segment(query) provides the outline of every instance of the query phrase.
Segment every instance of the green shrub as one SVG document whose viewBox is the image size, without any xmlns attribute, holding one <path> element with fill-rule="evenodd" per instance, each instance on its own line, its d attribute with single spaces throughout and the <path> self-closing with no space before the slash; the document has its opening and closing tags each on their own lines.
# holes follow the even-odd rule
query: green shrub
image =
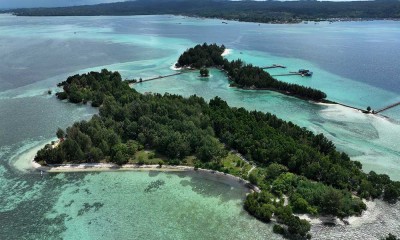
<svg viewBox="0 0 400 240">
<path fill-rule="evenodd" d="M 274 233 L 283 235 L 285 232 L 285 228 L 280 225 L 276 224 L 273 226 L 273 231 Z"/>
</svg>

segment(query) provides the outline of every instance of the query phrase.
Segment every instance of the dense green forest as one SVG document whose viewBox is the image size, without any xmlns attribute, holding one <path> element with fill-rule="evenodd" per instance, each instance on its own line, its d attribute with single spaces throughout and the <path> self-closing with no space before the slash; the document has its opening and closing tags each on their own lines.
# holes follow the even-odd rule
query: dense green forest
<svg viewBox="0 0 400 240">
<path fill-rule="evenodd" d="M 31 16 L 82 16 L 105 15 L 139 15 L 172 14 L 213 18 L 220 18 L 234 20 L 253 22 L 274 23 L 296 23 L 302 20 L 318 20 L 334 18 L 356 18 L 367 19 L 400 18 L 400 1 L 394 1 L 327 2 L 309 1 L 295 1 L 291 2 L 269 1 L 237 1 L 215 0 L 204 0 L 200 1 L 190 0 L 140 0 L 133 1 L 86 6 L 82 6 L 58 8 L 46 8 L 20 9 L 12 10 L 16 15 Z"/>
<path fill-rule="evenodd" d="M 235 149 L 258 167 L 248 176 L 249 181 L 259 186 L 262 192 L 248 195 L 244 207 L 251 214 L 267 223 L 274 216 L 279 224 L 273 227 L 275 232 L 300 238 L 309 238 L 310 223 L 298 218 L 292 213 L 302 213 L 330 215 L 341 217 L 360 214 L 367 206 L 360 199 L 382 198 L 389 202 L 396 202 L 400 194 L 400 183 L 391 181 L 386 174 L 364 173 L 359 162 L 350 160 L 348 156 L 335 150 L 335 146 L 321 134 L 316 135 L 305 129 L 280 119 L 271 114 L 231 107 L 224 101 L 217 97 L 207 102 L 201 97 L 193 96 L 186 98 L 177 95 L 141 94 L 130 88 L 127 81 L 122 81 L 119 72 L 103 71 L 71 76 L 59 85 L 64 91 L 57 93 L 57 98 L 79 104 L 90 104 L 95 107 L 99 107 L 99 114 L 94 116 L 88 121 L 77 122 L 65 130 L 57 130 L 57 137 L 62 139 L 59 146 L 55 147 L 48 145 L 37 153 L 35 160 L 44 164 L 99 162 L 127 163 L 137 151 L 144 149 L 155 150 L 157 154 L 164 155 L 167 164 L 179 164 L 211 169 L 236 174 L 223 166 L 221 161 L 230 149 Z M 191 162 L 185 161 L 189 157 L 193 158 Z M 288 205 L 283 204 L 287 196 Z"/>
<path fill-rule="evenodd" d="M 211 67 L 215 67 L 223 69 L 227 74 L 233 86 L 242 88 L 259 89 L 265 89 L 282 92 L 281 93 L 293 95 L 308 100 L 321 101 L 327 97 L 325 93 L 319 90 L 314 89 L 295 84 L 286 83 L 275 79 L 268 73 L 261 68 L 250 64 L 246 64 L 239 59 L 239 60 L 229 62 L 229 61 L 221 56 L 225 49 L 224 45 L 220 46 L 213 44 L 209 45 L 205 43 L 202 45 L 198 45 L 185 51 L 179 58 L 176 65 L 178 67 L 190 67 L 194 68 Z"/>
</svg>

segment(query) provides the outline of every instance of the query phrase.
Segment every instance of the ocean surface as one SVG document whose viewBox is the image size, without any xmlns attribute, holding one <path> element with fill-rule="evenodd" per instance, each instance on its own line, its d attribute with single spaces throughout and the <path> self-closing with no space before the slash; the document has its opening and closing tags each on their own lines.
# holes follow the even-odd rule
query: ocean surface
<svg viewBox="0 0 400 240">
<path fill-rule="evenodd" d="M 317 88 L 326 92 L 329 99 L 357 107 L 379 109 L 400 100 L 400 69 L 399 65 L 400 47 L 400 22 L 385 21 L 318 23 L 283 25 L 230 22 L 225 24 L 215 19 L 199 19 L 176 16 L 91 17 L 18 17 L 0 14 L 0 239 L 249 239 L 281 239 L 271 232 L 271 226 L 255 220 L 241 208 L 246 189 L 238 185 L 222 182 L 212 177 L 204 178 L 195 174 L 176 173 L 126 172 L 45 174 L 44 178 L 30 168 L 30 161 L 38 149 L 55 138 L 55 132 L 58 127 L 65 128 L 76 121 L 90 118 L 97 110 L 87 106 L 78 106 L 59 101 L 52 95 L 46 94 L 49 89 L 57 91 L 56 84 L 70 75 L 104 68 L 120 71 L 124 78 L 147 78 L 175 72 L 172 67 L 182 51 L 196 44 L 205 42 L 223 44 L 231 50 L 228 59 L 240 59 L 261 66 L 284 64 L 288 69 L 270 69 L 270 74 L 279 74 L 304 68 L 314 71 L 314 76 L 310 78 L 295 76 L 277 78 L 281 80 Z M 139 92 L 173 93 L 188 96 L 195 94 L 208 99 L 219 96 L 233 106 L 273 113 L 282 118 L 327 136 L 338 148 L 363 164 L 364 170 L 387 174 L 400 181 L 400 107 L 381 113 L 388 117 L 365 115 L 355 110 L 336 105 L 316 104 L 268 91 L 249 91 L 230 88 L 226 76 L 217 70 L 211 70 L 211 78 L 199 79 L 196 72 L 134 85 Z M 361 218 L 351 219 L 351 225 L 330 227 L 315 223 L 311 231 L 315 239 L 377 239 L 390 232 L 400 235 L 400 205 L 390 205 L 376 201 L 369 204 L 370 208 Z"/>
</svg>

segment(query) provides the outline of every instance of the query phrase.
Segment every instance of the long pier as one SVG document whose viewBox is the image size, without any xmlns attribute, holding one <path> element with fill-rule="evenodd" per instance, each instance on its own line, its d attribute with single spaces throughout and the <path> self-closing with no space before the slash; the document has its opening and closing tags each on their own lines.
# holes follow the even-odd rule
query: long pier
<svg viewBox="0 0 400 240">
<path fill-rule="evenodd" d="M 166 75 L 154 77 L 146 79 L 142 79 L 141 81 L 137 82 L 138 83 L 150 81 L 155 80 L 161 79 L 165 78 L 179 75 L 183 74 L 183 72 L 178 72 L 180 73 L 177 73 Z"/>
<path fill-rule="evenodd" d="M 395 107 L 399 105 L 400 105 L 400 102 L 396 102 L 398 103 L 395 103 L 380 109 L 376 111 L 373 112 L 376 114 L 378 114 L 379 113 Z"/>
<path fill-rule="evenodd" d="M 146 79 L 144 79 L 140 82 L 143 82 L 155 80 L 169 77 L 183 74 L 185 72 L 181 72 L 177 73 L 166 75 L 154 77 Z"/>
<path fill-rule="evenodd" d="M 161 79 L 170 77 L 179 75 L 190 72 L 192 71 L 182 71 L 184 72 L 180 72 L 166 75 L 161 75 L 156 77 L 152 77 L 147 79 L 143 79 L 136 82 L 134 82 L 131 80 L 126 80 L 130 83 L 128 84 L 135 84 L 149 81 Z"/>
<path fill-rule="evenodd" d="M 133 84 L 145 82 L 155 80 L 166 78 L 179 75 L 193 71 L 189 69 L 189 70 L 171 74 L 167 75 L 162 75 L 146 79 L 142 79 L 141 81 L 134 82 L 131 80 L 126 80 L 130 83 L 128 84 Z M 262 67 L 262 69 L 283 68 L 284 69 L 287 67 L 282 65 L 276 64 L 272 64 L 274 65 Z M 292 72 L 288 74 L 270 75 L 273 76 L 282 76 L 297 75 L 301 75 L 301 74 L 296 72 Z"/>
<path fill-rule="evenodd" d="M 303 75 L 300 73 L 296 72 L 293 72 L 284 74 L 271 75 L 272 77 L 283 76 L 299 75 Z"/>
<path fill-rule="evenodd" d="M 285 68 L 287 67 L 282 65 L 276 64 L 274 64 L 270 66 L 265 66 L 260 68 L 265 69 L 280 68 Z"/>
</svg>

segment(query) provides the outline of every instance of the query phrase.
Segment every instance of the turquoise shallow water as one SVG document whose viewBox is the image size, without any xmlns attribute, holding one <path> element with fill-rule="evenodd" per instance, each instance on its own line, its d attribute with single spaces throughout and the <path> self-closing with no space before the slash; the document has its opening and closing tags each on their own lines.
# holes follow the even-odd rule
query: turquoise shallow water
<svg viewBox="0 0 400 240">
<path fill-rule="evenodd" d="M 249 216 L 242 208 L 242 200 L 247 190 L 238 183 L 223 183 L 214 176 L 202 177 L 195 173 L 125 172 L 108 172 L 106 173 L 90 173 L 47 174 L 42 179 L 39 174 L 31 174 L 23 178 L 14 178 L 7 181 L 2 180 L 1 189 L 8 192 L 8 196 L 1 195 L 3 202 L 1 211 L 0 228 L 0 233 L 3 239 L 138 239 L 223 239 L 227 236 L 236 239 L 264 239 L 271 236 L 271 226 L 262 223 Z M 3 167 L 0 172 L 2 178 L 6 177 Z"/>
<path fill-rule="evenodd" d="M 23 182 L 14 187 L 13 195 L 19 197 L 19 201 L 13 201 L 12 205 L 3 207 L 0 229 L 1 236 L 7 236 L 6 239 L 223 239 L 227 237 L 237 239 L 265 239 L 271 236 L 271 227 L 256 220 L 248 215 L 241 207 L 242 200 L 245 195 L 245 189 L 239 184 L 228 185 L 220 182 L 213 175 L 206 178 L 201 177 L 197 174 L 183 173 L 174 174 L 155 172 L 105 172 L 101 173 L 85 173 L 49 174 L 42 178 L 37 174 L 30 177 L 34 187 L 21 196 L 20 191 L 30 187 L 29 184 Z M 14 231 L 18 225 L 22 231 Z M 35 219 L 28 218 L 36 215 Z"/>
<path fill-rule="evenodd" d="M 243 212 L 241 204 L 245 191 L 240 186 L 231 186 L 191 175 L 131 172 L 127 173 L 53 174 L 40 178 L 39 173 L 29 170 L 29 160 L 42 145 L 52 140 L 57 127 L 65 127 L 80 119 L 87 119 L 97 111 L 87 106 L 77 106 L 62 102 L 46 94 L 48 88 L 57 91 L 56 84 L 72 74 L 105 68 L 120 71 L 124 78 L 146 78 L 175 72 L 171 68 L 181 52 L 197 43 L 216 42 L 233 49 L 228 59 L 243 58 L 246 62 L 263 66 L 278 63 L 287 66 L 287 70 L 270 70 L 272 75 L 307 67 L 315 73 L 312 78 L 282 77 L 281 80 L 319 88 L 327 92 L 330 99 L 364 108 L 369 105 L 376 109 L 399 100 L 400 85 L 398 64 L 400 31 L 400 23 L 387 21 L 288 25 L 277 25 L 229 22 L 227 26 L 219 20 L 199 19 L 169 16 L 28 18 L 0 15 L 0 126 L 0 238 L 11 239 L 106 239 L 116 237 L 123 239 L 135 238 L 200 239 L 245 239 L 279 239 L 271 231 L 271 226 L 260 223 Z M 207 99 L 220 96 L 233 106 L 269 112 L 326 136 L 335 142 L 336 146 L 364 164 L 364 169 L 388 174 L 395 179 L 400 179 L 399 125 L 400 107 L 384 113 L 393 120 L 366 115 L 338 106 L 318 105 L 268 91 L 247 91 L 229 88 L 227 79 L 220 71 L 212 70 L 210 79 L 200 79 L 193 73 L 135 85 L 139 92 L 168 92 L 187 96 L 196 94 Z M 400 205 L 387 205 L 378 201 L 372 209 L 350 226 L 328 227 L 318 224 L 313 226 L 312 232 L 316 239 L 376 239 L 388 232 L 400 234 Z M 149 192 L 144 191 L 152 183 L 161 187 Z"/>
<path fill-rule="evenodd" d="M 122 239 L 126 238 L 145 239 L 210 239 L 214 238 L 259 239 L 264 239 L 270 236 L 270 226 L 261 223 L 247 215 L 241 208 L 244 190 L 239 184 L 234 187 L 202 178 L 193 174 L 173 174 L 153 172 L 133 172 L 94 174 L 85 175 L 84 179 L 77 185 L 71 187 L 71 192 L 65 191 L 47 218 L 66 214 L 66 224 L 67 230 L 63 234 L 64 239 L 101 239 Z M 80 222 L 75 220 L 76 216 L 82 218 Z M 82 224 L 88 224 L 87 228 L 82 228 Z"/>
</svg>

